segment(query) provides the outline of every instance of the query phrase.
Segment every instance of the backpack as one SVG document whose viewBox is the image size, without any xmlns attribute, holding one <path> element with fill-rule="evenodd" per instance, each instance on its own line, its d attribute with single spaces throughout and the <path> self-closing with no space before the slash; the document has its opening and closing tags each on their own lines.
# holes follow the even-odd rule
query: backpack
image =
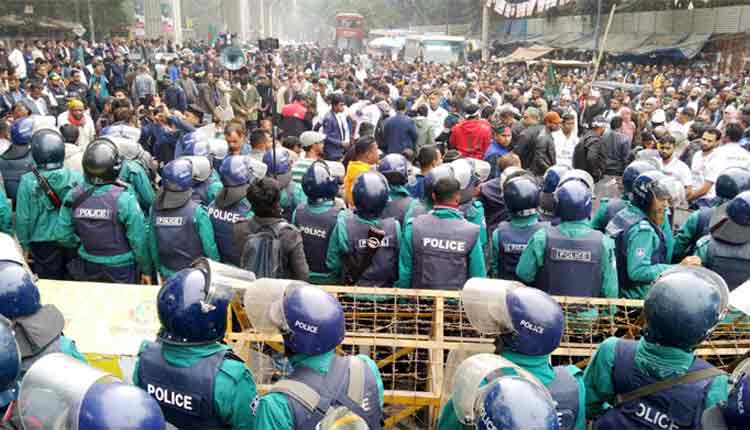
<svg viewBox="0 0 750 430">
<path fill-rule="evenodd" d="M 241 261 L 241 268 L 253 272 L 257 279 L 264 278 L 269 278 L 284 279 L 288 273 L 288 263 L 284 254 L 282 242 L 280 238 L 280 233 L 282 229 L 289 228 L 293 228 L 293 226 L 285 222 L 269 225 L 256 225 L 253 232 L 249 235 L 242 252 Z M 249 223 L 253 224 L 252 219 Z"/>
</svg>

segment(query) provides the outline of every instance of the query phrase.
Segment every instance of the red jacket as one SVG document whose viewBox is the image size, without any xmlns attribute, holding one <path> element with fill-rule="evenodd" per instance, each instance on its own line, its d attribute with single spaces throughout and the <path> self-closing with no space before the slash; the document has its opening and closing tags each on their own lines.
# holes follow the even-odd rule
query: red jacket
<svg viewBox="0 0 750 430">
<path fill-rule="evenodd" d="M 489 122 L 483 119 L 469 119 L 461 122 L 453 128 L 450 137 L 449 146 L 457 150 L 464 157 L 472 158 L 480 160 L 484 158 L 484 154 L 490 145 L 492 140 L 492 128 Z"/>
<path fill-rule="evenodd" d="M 294 103 L 286 105 L 282 108 L 281 116 L 286 117 L 292 117 L 296 118 L 300 120 L 304 120 L 307 110 L 303 105 L 295 101 Z"/>
</svg>

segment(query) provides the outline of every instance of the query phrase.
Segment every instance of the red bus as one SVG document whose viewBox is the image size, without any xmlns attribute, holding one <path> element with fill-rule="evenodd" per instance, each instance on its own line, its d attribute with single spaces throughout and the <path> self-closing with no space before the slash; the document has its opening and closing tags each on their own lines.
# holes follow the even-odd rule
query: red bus
<svg viewBox="0 0 750 430">
<path fill-rule="evenodd" d="M 343 49 L 362 50 L 364 42 L 364 18 L 361 14 L 353 13 L 338 13 L 336 16 L 336 33 L 335 40 L 337 48 Z"/>
</svg>

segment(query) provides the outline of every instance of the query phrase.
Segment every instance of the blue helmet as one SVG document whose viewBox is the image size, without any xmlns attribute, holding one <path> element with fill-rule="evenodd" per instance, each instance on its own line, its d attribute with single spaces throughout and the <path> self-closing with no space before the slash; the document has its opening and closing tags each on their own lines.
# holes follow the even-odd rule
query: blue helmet
<svg viewBox="0 0 750 430">
<path fill-rule="evenodd" d="M 721 173 L 718 177 L 715 185 L 715 189 L 717 197 L 727 200 L 732 199 L 742 192 L 746 191 L 750 191 L 750 170 L 738 167 L 729 167 Z"/>
<path fill-rule="evenodd" d="M 389 188 L 388 183 L 384 176 L 376 172 L 369 171 L 361 174 L 354 182 L 352 190 L 352 196 L 357 214 L 367 219 L 374 219 L 380 216 L 388 203 L 389 193 Z"/>
<path fill-rule="evenodd" d="M 58 131 L 51 129 L 41 129 L 33 134 L 31 142 L 31 148 L 32 156 L 37 167 L 41 169 L 52 170 L 62 168 L 65 158 L 65 144 L 61 135 Z"/>
<path fill-rule="evenodd" d="M 556 405 L 549 393 L 540 386 L 526 379 L 516 376 L 504 376 L 494 380 L 481 390 L 475 406 L 476 423 L 475 428 L 479 430 L 559 430 Z"/>
<path fill-rule="evenodd" d="M 392 185 L 405 185 L 408 181 L 408 161 L 402 154 L 389 154 L 382 158 L 378 166 L 378 170 L 388 181 Z"/>
<path fill-rule="evenodd" d="M 425 177 L 424 180 L 424 188 L 425 196 L 428 200 L 432 200 L 433 189 L 436 183 L 441 179 L 447 177 L 454 177 L 453 168 L 448 164 L 442 164 L 432 169 Z"/>
<path fill-rule="evenodd" d="M 518 353 L 531 356 L 539 356 L 551 354 L 560 344 L 564 329 L 564 316 L 561 306 L 550 296 L 544 292 L 535 288 L 527 287 L 509 289 L 506 296 L 506 307 L 513 327 L 511 332 L 501 335 L 503 345 Z"/>
<path fill-rule="evenodd" d="M 41 308 L 40 295 L 31 273 L 22 265 L 16 262 L 8 261 L 0 261 L 0 314 L 10 319 L 33 315 Z"/>
<path fill-rule="evenodd" d="M 166 422 L 160 407 L 156 400 L 138 387 L 118 382 L 104 382 L 94 384 L 86 393 L 77 411 L 77 430 L 115 430 L 128 429 L 151 430 L 166 430 Z"/>
<path fill-rule="evenodd" d="M 162 175 L 162 180 L 166 190 L 176 192 L 181 192 L 189 190 L 193 185 L 193 164 L 189 159 L 179 158 L 170 162 L 163 168 Z"/>
<path fill-rule="evenodd" d="M 229 156 L 224 159 L 219 169 L 219 172 L 223 185 L 229 187 L 237 187 L 251 183 L 253 177 L 248 167 L 244 156 Z"/>
<path fill-rule="evenodd" d="M 12 322 L 0 315 L 0 392 L 7 390 L 13 386 L 20 374 L 21 368 L 21 354 L 18 345 L 16 341 L 14 332 L 11 326 Z"/>
<path fill-rule="evenodd" d="M 203 269 L 189 268 L 180 271 L 168 279 L 160 289 L 157 299 L 157 312 L 162 326 L 158 336 L 163 342 L 178 344 L 202 344 L 218 341 L 224 337 L 227 323 L 227 310 L 231 297 L 231 293 L 220 289 L 218 285 L 210 284 L 207 273 Z"/>
<path fill-rule="evenodd" d="M 318 355 L 332 350 L 343 341 L 345 334 L 345 322 L 344 313 L 340 303 L 336 298 L 327 292 L 317 287 L 305 284 L 298 284 L 290 287 L 283 299 L 283 312 L 288 330 L 283 334 L 285 346 L 293 352 L 308 355 Z"/>
<path fill-rule="evenodd" d="M 290 152 L 283 148 L 277 148 L 275 151 L 275 161 L 274 158 L 274 150 L 270 149 L 264 154 L 263 161 L 268 167 L 268 175 L 284 175 L 290 172 L 292 167 L 292 161 L 289 153 Z"/>
<path fill-rule="evenodd" d="M 631 163 L 626 167 L 623 173 L 623 186 L 625 195 L 629 195 L 632 191 L 634 183 L 637 177 L 644 173 L 657 170 L 655 166 L 648 162 L 639 160 Z"/>
<path fill-rule="evenodd" d="M 31 116 L 14 121 L 10 128 L 11 142 L 16 145 L 30 145 L 33 134 L 34 120 Z"/>
<path fill-rule="evenodd" d="M 569 167 L 562 165 L 554 165 L 548 168 L 544 176 L 542 190 L 542 192 L 547 193 L 553 193 L 557 188 L 557 187 L 565 173 L 571 169 Z"/>
<path fill-rule="evenodd" d="M 670 197 L 669 189 L 665 184 L 667 177 L 659 171 L 653 170 L 639 175 L 634 182 L 631 194 L 631 203 L 643 211 L 648 211 L 652 203 L 655 198 L 664 199 Z"/>
<path fill-rule="evenodd" d="M 554 197 L 556 215 L 560 217 L 562 221 L 575 221 L 584 220 L 590 217 L 592 209 L 592 192 L 582 181 L 568 181 L 560 186 L 555 192 Z"/>
<path fill-rule="evenodd" d="M 697 267 L 678 267 L 665 272 L 655 281 L 644 302 L 644 311 L 646 323 L 644 330 L 644 338 L 650 342 L 687 350 L 691 350 L 709 337 L 714 327 L 724 315 L 726 303 L 724 298 L 728 293 L 728 287 L 721 277 L 708 269 Z"/>
<path fill-rule="evenodd" d="M 310 166 L 303 176 L 301 182 L 302 188 L 309 201 L 314 203 L 320 201 L 333 200 L 337 194 L 339 189 L 339 180 L 331 173 L 330 169 L 326 163 L 322 161 L 315 161 Z"/>
<path fill-rule="evenodd" d="M 182 135 L 179 139 L 177 146 L 182 149 L 181 153 L 178 155 L 199 155 L 208 156 L 208 144 L 202 133 L 196 131 L 188 133 Z"/>
<path fill-rule="evenodd" d="M 536 213 L 536 209 L 539 205 L 540 201 L 540 191 L 538 186 L 534 180 L 528 176 L 517 176 L 510 179 L 504 184 L 503 193 L 503 198 L 508 211 L 517 216 L 527 216 Z"/>
</svg>

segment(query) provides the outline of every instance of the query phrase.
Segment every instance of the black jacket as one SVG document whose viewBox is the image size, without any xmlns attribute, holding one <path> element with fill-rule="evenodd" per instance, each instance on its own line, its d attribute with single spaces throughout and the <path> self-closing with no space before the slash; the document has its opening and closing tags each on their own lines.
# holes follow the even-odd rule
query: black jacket
<svg viewBox="0 0 750 430">
<path fill-rule="evenodd" d="M 606 169 L 606 158 L 605 149 L 600 137 L 593 132 L 588 132 L 576 147 L 574 151 L 573 160 L 573 168 L 587 171 L 593 178 L 595 182 L 598 182 L 604 174 Z"/>
</svg>

